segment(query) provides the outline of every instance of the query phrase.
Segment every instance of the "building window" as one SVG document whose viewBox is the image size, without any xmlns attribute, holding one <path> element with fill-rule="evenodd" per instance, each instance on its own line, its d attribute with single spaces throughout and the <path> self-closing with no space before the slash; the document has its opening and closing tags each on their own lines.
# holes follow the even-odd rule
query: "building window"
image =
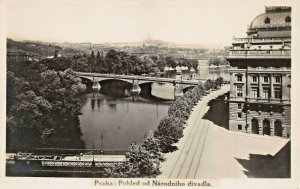
<svg viewBox="0 0 300 189">
<path fill-rule="evenodd" d="M 280 83 L 280 77 L 278 76 L 275 77 L 275 82 L 278 83 Z"/>
<path fill-rule="evenodd" d="M 291 21 L 291 17 L 289 16 L 288 16 L 285 18 L 285 22 L 288 23 L 292 22 Z"/>
<path fill-rule="evenodd" d="M 282 95 L 281 90 L 280 88 L 274 88 L 274 97 L 277 99 L 281 99 Z"/>
<path fill-rule="evenodd" d="M 238 130 L 242 130 L 242 125 L 238 125 Z"/>
<path fill-rule="evenodd" d="M 238 103 L 238 109 L 242 109 L 242 104 L 240 103 Z"/>
<path fill-rule="evenodd" d="M 256 87 L 252 87 L 251 90 L 251 94 L 252 98 L 257 98 L 258 96 L 258 88 Z"/>
<path fill-rule="evenodd" d="M 266 19 L 265 17 L 264 23 L 266 24 L 270 24 L 270 18 L 268 16 Z"/>
<path fill-rule="evenodd" d="M 237 88 L 237 95 L 238 97 L 242 97 L 243 96 L 242 87 L 243 86 L 237 86 L 236 90 Z"/>
<path fill-rule="evenodd" d="M 242 113 L 240 112 L 238 112 L 238 118 L 242 118 Z"/>
<path fill-rule="evenodd" d="M 268 76 L 264 76 L 264 81 L 265 83 L 269 82 L 269 77 Z"/>
<path fill-rule="evenodd" d="M 268 99 L 269 97 L 269 88 L 263 88 L 263 98 Z"/>
<path fill-rule="evenodd" d="M 253 76 L 252 79 L 253 82 L 257 82 L 257 76 Z"/>
<path fill-rule="evenodd" d="M 242 81 L 242 75 L 237 75 L 237 81 Z"/>
</svg>

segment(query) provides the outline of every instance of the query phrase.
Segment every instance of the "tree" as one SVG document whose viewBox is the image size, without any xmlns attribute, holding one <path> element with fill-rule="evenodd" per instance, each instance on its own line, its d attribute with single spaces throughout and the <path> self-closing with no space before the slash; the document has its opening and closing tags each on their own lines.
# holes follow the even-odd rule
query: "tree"
<svg viewBox="0 0 300 189">
<path fill-rule="evenodd" d="M 99 51 L 98 50 L 96 57 L 95 71 L 98 72 L 102 73 L 106 73 L 107 68 L 104 60 L 102 54 L 101 55 Z"/>
<path fill-rule="evenodd" d="M 10 135 L 8 142 L 8 147 L 14 149 L 14 148 L 23 149 L 29 149 L 38 145 L 40 138 L 38 137 L 45 129 L 44 125 L 42 124 L 43 120 L 48 116 L 44 116 L 51 111 L 52 107 L 49 101 L 42 97 L 37 95 L 32 91 L 27 91 L 24 93 L 22 93 L 17 96 L 14 104 L 9 112 L 7 116 L 7 127 L 8 135 Z"/>
<path fill-rule="evenodd" d="M 115 64 L 117 64 L 118 59 L 117 54 L 118 53 L 114 50 L 112 49 L 108 51 L 105 57 L 105 62 L 107 66 L 107 71 L 110 73 L 114 73 L 115 69 L 114 63 Z"/>
<path fill-rule="evenodd" d="M 119 164 L 105 170 L 105 174 L 109 177 L 126 178 L 132 178 L 151 177 L 155 177 L 160 173 L 159 169 L 161 160 L 163 162 L 163 157 L 159 150 L 158 141 L 153 135 L 154 134 L 150 132 L 144 141 L 142 145 L 137 145 L 132 143 L 129 148 L 125 155 L 125 161 Z"/>
<path fill-rule="evenodd" d="M 58 111 L 61 113 L 77 114 L 79 109 L 80 103 L 78 96 L 84 92 L 87 87 L 81 83 L 81 79 L 77 77 L 71 69 L 68 69 L 63 72 L 57 72 L 53 70 L 48 70 L 42 73 L 41 74 L 41 78 L 38 84 L 39 86 L 39 94 L 49 100 L 53 105 L 53 111 Z"/>
<path fill-rule="evenodd" d="M 57 58 L 58 56 L 58 52 L 60 51 L 56 49 L 54 53 L 54 58 Z"/>
<path fill-rule="evenodd" d="M 72 59 L 71 58 L 61 57 L 56 57 L 58 58 L 48 59 L 44 59 L 40 61 L 40 64 L 44 64 L 45 65 L 50 69 L 54 69 L 56 71 L 63 71 L 71 67 L 74 63 Z"/>
<path fill-rule="evenodd" d="M 167 66 L 175 68 L 177 66 L 178 62 L 176 62 L 176 60 L 172 57 L 169 56 L 165 58 L 166 64 Z"/>
<path fill-rule="evenodd" d="M 190 68 L 193 67 L 196 73 L 198 73 L 199 69 L 198 71 L 198 67 L 199 63 L 198 60 L 194 59 L 188 61 L 190 61 L 190 66 L 192 67 L 188 67 Z"/>
<path fill-rule="evenodd" d="M 166 66 L 166 62 L 163 60 L 158 60 L 156 63 L 157 67 L 161 70 L 159 71 L 163 71 Z"/>
<path fill-rule="evenodd" d="M 142 144 L 142 148 L 143 147 L 150 153 L 151 157 L 156 163 L 158 166 L 160 161 L 162 162 L 164 161 L 163 154 L 162 155 L 161 150 L 159 145 L 159 141 L 156 137 L 155 139 L 154 133 L 151 129 L 147 134 Z"/>
<path fill-rule="evenodd" d="M 209 79 L 204 83 L 204 87 L 206 91 L 207 90 L 211 89 L 213 85 L 213 81 L 210 79 Z"/>
<path fill-rule="evenodd" d="M 77 71 L 83 72 L 87 72 L 89 71 L 89 67 L 87 58 L 82 57 L 78 57 L 80 58 L 75 59 L 75 63 L 72 65 L 71 69 L 73 69 Z"/>
<path fill-rule="evenodd" d="M 160 142 L 160 147 L 164 153 L 170 152 L 177 148 L 175 147 L 173 147 L 172 144 L 178 142 L 179 140 L 183 135 L 183 129 L 181 124 L 179 118 L 174 117 L 170 116 L 165 116 L 160 122 L 160 123 L 157 129 L 154 133 L 154 135 Z"/>
<path fill-rule="evenodd" d="M 96 57 L 97 60 L 100 60 L 101 58 L 100 52 L 98 50 Z"/>
<path fill-rule="evenodd" d="M 192 105 L 191 105 L 186 101 L 190 100 L 188 99 L 183 96 L 179 98 L 175 100 L 175 102 L 171 104 L 168 111 L 168 115 L 173 115 L 178 109 L 181 113 L 179 114 L 183 117 L 179 117 L 182 118 L 181 122 L 184 122 L 189 116 L 191 111 Z"/>
<path fill-rule="evenodd" d="M 213 56 L 215 57 L 211 57 L 209 60 L 209 64 L 211 65 L 215 65 L 217 66 L 222 65 L 226 65 L 230 63 L 226 60 L 227 59 L 222 56 Z"/>
<path fill-rule="evenodd" d="M 221 86 L 223 83 L 223 77 L 218 77 L 215 82 L 218 87 L 222 87 Z"/>
<path fill-rule="evenodd" d="M 94 61 L 95 57 L 94 51 L 92 51 L 90 57 L 92 61 L 93 59 Z"/>
</svg>

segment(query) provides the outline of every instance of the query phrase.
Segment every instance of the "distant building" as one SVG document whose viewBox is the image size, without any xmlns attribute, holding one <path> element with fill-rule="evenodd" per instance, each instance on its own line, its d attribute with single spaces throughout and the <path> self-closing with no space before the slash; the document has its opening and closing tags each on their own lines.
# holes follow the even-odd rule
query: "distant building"
<svg viewBox="0 0 300 189">
<path fill-rule="evenodd" d="M 52 56 L 48 56 L 45 58 L 49 59 L 53 59 L 54 58 L 53 54 Z"/>
<path fill-rule="evenodd" d="M 22 61 L 32 60 L 33 56 L 33 54 L 19 50 L 12 49 L 8 49 L 7 52 L 7 61 L 19 62 Z"/>
<path fill-rule="evenodd" d="M 231 130 L 262 135 L 278 136 L 280 137 L 289 138 L 291 134 L 291 100 L 290 96 L 291 84 L 291 7 L 273 6 L 266 8 L 264 13 L 257 16 L 251 23 L 247 32 L 247 37 L 243 38 L 235 38 L 230 49 L 230 55 L 226 58 L 230 63 L 230 73 L 231 77 L 229 107 L 229 129 Z"/>
</svg>

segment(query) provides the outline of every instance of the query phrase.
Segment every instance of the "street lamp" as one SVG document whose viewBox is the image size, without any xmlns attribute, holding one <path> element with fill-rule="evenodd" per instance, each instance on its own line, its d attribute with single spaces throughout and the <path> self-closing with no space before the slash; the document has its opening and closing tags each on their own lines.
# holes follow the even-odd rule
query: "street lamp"
<svg viewBox="0 0 300 189">
<path fill-rule="evenodd" d="M 93 150 L 92 152 L 93 156 L 91 157 L 93 157 L 92 162 L 92 167 L 95 167 L 94 152 L 94 142 L 93 144 L 93 148 L 92 146 Z"/>
</svg>

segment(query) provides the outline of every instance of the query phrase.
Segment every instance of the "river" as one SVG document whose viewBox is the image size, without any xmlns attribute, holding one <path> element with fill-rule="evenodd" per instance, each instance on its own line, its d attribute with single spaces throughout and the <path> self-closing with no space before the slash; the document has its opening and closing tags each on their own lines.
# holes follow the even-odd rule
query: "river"
<svg viewBox="0 0 300 189">
<path fill-rule="evenodd" d="M 132 142 L 141 143 L 146 133 L 150 130 L 154 130 L 158 125 L 160 121 L 167 113 L 169 105 L 173 101 L 156 98 L 150 94 L 130 94 L 130 88 L 119 88 L 108 86 L 113 83 L 107 83 L 107 86 L 102 86 L 99 92 L 94 91 L 83 96 L 84 104 L 81 109 L 80 124 L 83 135 L 82 137 L 85 142 L 86 148 L 93 148 L 107 150 L 122 150 L 127 149 Z M 170 94 L 173 94 L 172 88 L 169 84 L 161 85 L 154 83 L 152 86 L 152 93 L 158 93 L 161 97 L 165 96 L 166 99 L 170 98 Z"/>
<path fill-rule="evenodd" d="M 131 86 L 124 82 L 112 81 L 107 82 L 101 83 L 101 87 L 100 91 L 93 91 L 90 89 L 88 93 L 81 97 L 83 104 L 81 108 L 80 125 L 84 142 L 87 149 L 118 150 L 128 149 L 129 145 L 133 142 L 138 143 L 142 142 L 145 135 L 149 130 L 155 130 L 159 124 L 160 120 L 167 115 L 169 105 L 173 102 L 174 94 L 174 89 L 172 84 L 160 84 L 154 83 L 142 88 L 141 94 L 131 94 Z M 229 77 L 227 72 L 221 71 L 215 71 L 209 70 L 206 62 L 199 62 L 199 67 L 200 73 L 195 77 L 203 79 L 216 79 L 219 75 L 225 78 Z"/>
</svg>

